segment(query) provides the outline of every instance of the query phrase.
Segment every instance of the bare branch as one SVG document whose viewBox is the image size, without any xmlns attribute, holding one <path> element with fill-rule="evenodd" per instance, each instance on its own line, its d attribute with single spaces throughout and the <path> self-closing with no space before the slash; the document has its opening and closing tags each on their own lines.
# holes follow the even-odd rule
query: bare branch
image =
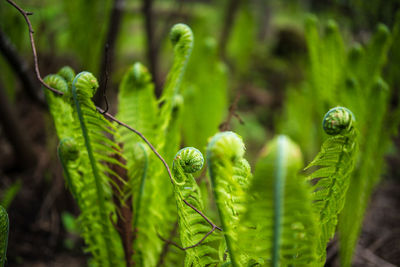
<svg viewBox="0 0 400 267">
<path fill-rule="evenodd" d="M 165 167 L 168 173 L 168 174 L 172 184 L 173 182 L 172 174 L 168 165 L 164 159 L 158 152 L 154 147 L 143 134 L 123 122 L 122 122 L 117 119 L 112 115 L 108 113 L 104 113 L 104 112 L 101 108 L 97 107 L 97 110 L 101 113 L 108 119 L 115 122 L 120 125 L 125 127 L 133 132 L 139 136 L 150 148 L 154 153 L 161 161 Z"/>
<path fill-rule="evenodd" d="M 237 108 L 237 105 L 240 98 L 240 91 L 238 91 L 235 98 L 233 102 L 230 106 L 229 108 L 229 112 L 227 117 L 226 120 L 219 125 L 219 129 L 222 133 L 222 131 L 226 131 L 230 129 L 230 123 L 233 117 L 237 118 L 241 124 L 244 124 L 243 120 L 240 117 L 236 112 Z"/>
<path fill-rule="evenodd" d="M 186 204 L 186 205 L 190 207 L 194 210 L 206 220 L 212 227 L 217 229 L 221 231 L 222 231 L 222 229 L 214 224 L 214 223 L 205 216 L 202 212 L 192 205 L 185 200 L 182 201 Z"/>
<path fill-rule="evenodd" d="M 107 99 L 105 96 L 105 91 L 107 87 L 107 81 L 109 77 L 109 73 L 112 73 L 114 63 L 115 53 L 115 49 L 122 20 L 125 4 L 125 0 L 114 0 L 111 11 L 108 26 L 106 38 L 104 43 L 105 51 L 105 55 L 102 59 L 100 66 L 99 73 L 99 82 L 102 90 L 100 90 L 96 93 L 94 97 L 94 101 L 97 105 L 101 106 L 104 99 L 106 106 L 106 111 L 108 111 L 108 106 Z"/>
<path fill-rule="evenodd" d="M 161 235 L 157 234 L 159 238 L 168 244 L 170 244 L 180 249 L 181 250 L 185 251 L 185 250 L 193 248 L 199 245 L 211 234 L 216 230 L 214 229 L 218 229 L 217 227 L 213 227 L 208 233 L 206 233 L 204 237 L 199 241 L 193 245 L 186 247 L 182 247 L 180 246 L 176 243 L 170 240 L 168 240 L 164 239 Z"/>
<path fill-rule="evenodd" d="M 15 3 L 11 0 L 5 0 L 17 9 L 23 16 L 24 17 L 29 29 L 29 34 L 34 60 L 35 70 L 36 76 L 40 83 L 48 89 L 59 95 L 63 95 L 63 93 L 51 87 L 44 82 L 41 76 L 38 63 L 38 59 L 34 40 L 33 35 L 34 32 L 30 21 L 28 17 L 28 16 L 34 14 L 31 12 L 26 12 Z"/>
</svg>

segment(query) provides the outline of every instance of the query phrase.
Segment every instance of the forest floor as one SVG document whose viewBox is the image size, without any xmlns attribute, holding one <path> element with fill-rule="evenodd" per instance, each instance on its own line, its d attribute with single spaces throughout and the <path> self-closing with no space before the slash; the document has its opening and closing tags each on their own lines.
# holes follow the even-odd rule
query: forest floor
<svg viewBox="0 0 400 267">
<path fill-rule="evenodd" d="M 82 252 L 83 242 L 76 234 L 68 233 L 62 223 L 62 215 L 65 211 L 77 216 L 79 212 L 70 195 L 65 188 L 62 172 L 55 153 L 57 143 L 52 125 L 46 111 L 28 104 L 21 102 L 18 106 L 20 122 L 33 144 L 38 162 L 33 170 L 23 171 L 18 167 L 18 157 L 14 156 L 11 148 L 0 128 L 0 188 L 3 190 L 19 180 L 22 186 L 9 207 L 10 226 L 9 245 L 7 256 L 8 260 L 6 266 L 55 267 L 72 266 L 76 267 L 86 266 L 87 256 Z M 354 259 L 354 267 L 387 267 L 400 266 L 400 181 L 396 167 L 400 165 L 398 160 L 388 160 L 388 173 L 374 194 L 367 213 L 359 243 Z M 328 249 L 328 255 L 327 266 L 338 267 L 337 245 L 334 241 Z"/>
</svg>

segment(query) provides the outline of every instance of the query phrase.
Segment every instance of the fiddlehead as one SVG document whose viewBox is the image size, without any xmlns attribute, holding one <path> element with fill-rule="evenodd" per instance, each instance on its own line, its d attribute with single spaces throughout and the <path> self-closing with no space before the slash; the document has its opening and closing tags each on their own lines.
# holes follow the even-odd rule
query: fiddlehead
<svg viewBox="0 0 400 267">
<path fill-rule="evenodd" d="M 200 189 L 197 184 L 192 174 L 202 169 L 204 162 L 203 156 L 199 150 L 191 147 L 187 147 L 180 150 L 176 155 L 173 164 L 174 188 L 174 193 L 178 209 L 179 224 L 180 230 L 180 237 L 182 245 L 186 251 L 185 266 L 205 266 L 218 263 L 215 258 L 217 251 L 208 244 L 215 239 L 215 236 L 210 235 L 215 229 L 210 229 L 209 223 L 194 209 L 201 211 L 204 209 L 201 197 Z"/>
<path fill-rule="evenodd" d="M 333 236 L 338 219 L 338 215 L 343 207 L 346 194 L 350 182 L 349 179 L 352 172 L 357 154 L 357 142 L 354 116 L 348 108 L 341 107 L 337 107 L 328 111 L 323 120 L 323 127 L 326 133 L 332 136 L 324 142 L 319 153 L 316 157 L 306 168 L 317 167 L 319 168 L 307 177 L 314 182 L 313 189 L 313 204 L 315 212 L 319 215 L 321 232 L 318 244 L 318 253 L 320 256 L 320 264 L 323 265 L 326 254 L 326 245 Z"/>
<path fill-rule="evenodd" d="M 165 87 L 162 95 L 159 101 L 164 104 L 161 108 L 160 117 L 161 130 L 165 131 L 168 126 L 172 110 L 173 105 L 172 101 L 173 101 L 174 96 L 178 94 L 179 90 L 188 61 L 193 47 L 194 39 L 193 34 L 191 30 L 187 25 L 183 24 L 175 24 L 171 30 L 170 35 L 170 39 L 174 47 L 174 62 L 172 67 L 168 75 Z"/>
<path fill-rule="evenodd" d="M 344 107 L 336 107 L 328 111 L 323 119 L 323 121 L 322 125 L 325 132 L 329 135 L 336 135 L 350 132 L 353 128 L 354 116 L 350 110 Z"/>
<path fill-rule="evenodd" d="M 67 82 L 63 77 L 57 74 L 52 74 L 45 77 L 44 80 L 48 85 L 64 93 L 64 96 L 59 96 L 54 94 L 48 90 L 45 90 L 45 94 L 46 98 L 49 108 L 51 114 L 54 122 L 57 134 L 60 140 L 68 137 L 72 137 L 76 135 L 74 130 L 76 123 L 73 117 L 73 112 L 71 104 L 68 98 L 69 93 L 70 89 L 69 88 L 71 84 Z M 63 69 L 68 68 L 64 67 Z"/>
<path fill-rule="evenodd" d="M 74 70 L 70 67 L 68 66 L 64 66 L 59 70 L 57 74 L 64 78 L 66 82 L 70 84 L 73 80 L 75 76 L 76 75 Z"/>
<path fill-rule="evenodd" d="M 241 137 L 232 132 L 223 132 L 215 135 L 211 140 L 207 148 L 207 157 L 210 175 L 212 183 L 215 198 L 222 226 L 224 230 L 225 238 L 231 261 L 233 266 L 242 266 L 244 258 L 240 257 L 241 253 L 238 247 L 238 242 L 237 229 L 239 225 L 239 219 L 241 214 L 244 210 L 245 194 L 251 179 L 250 167 L 248 163 L 244 158 L 245 147 Z"/>
<path fill-rule="evenodd" d="M 5 207 L 0 206 L 0 267 L 4 267 L 6 259 L 7 248 L 8 244 L 9 224 L 9 220 L 7 212 L 4 208 Z"/>
<path fill-rule="evenodd" d="M 177 153 L 173 162 L 173 167 L 172 167 L 175 183 L 181 185 L 185 183 L 187 178 L 185 174 L 191 174 L 201 170 L 204 164 L 204 159 L 202 153 L 198 149 L 191 147 L 186 148 L 182 149 Z"/>
</svg>

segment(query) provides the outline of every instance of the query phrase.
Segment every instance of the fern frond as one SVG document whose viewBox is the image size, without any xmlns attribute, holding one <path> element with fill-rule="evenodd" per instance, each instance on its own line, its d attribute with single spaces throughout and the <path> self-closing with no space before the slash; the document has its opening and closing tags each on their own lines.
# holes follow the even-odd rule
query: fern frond
<svg viewBox="0 0 400 267">
<path fill-rule="evenodd" d="M 8 243 L 9 225 L 9 220 L 7 212 L 4 208 L 4 207 L 0 205 L 0 267 L 4 267 L 6 260 L 6 256 Z"/>
<path fill-rule="evenodd" d="M 236 134 L 232 132 L 223 132 L 215 135 L 211 140 L 207 148 L 207 160 L 215 198 L 220 218 L 224 231 L 226 243 L 232 264 L 232 266 L 242 266 L 244 259 L 241 258 L 241 253 L 238 245 L 238 233 L 239 219 L 244 210 L 245 198 L 251 175 L 250 171 L 250 167 L 244 156 L 245 147 L 241 138 Z"/>
<path fill-rule="evenodd" d="M 88 191 L 95 190 L 94 195 L 95 199 L 91 199 L 94 206 L 82 211 L 82 214 L 89 212 L 94 209 L 98 209 L 99 222 L 100 229 L 96 229 L 102 234 L 103 243 L 100 245 L 105 247 L 106 254 L 99 265 L 103 266 L 120 266 L 122 262 L 122 250 L 119 238 L 109 219 L 110 214 L 114 214 L 114 207 L 111 198 L 110 181 L 106 174 L 117 175 L 114 173 L 110 173 L 110 169 L 105 165 L 100 162 L 107 162 L 116 163 L 114 158 L 110 156 L 115 154 L 120 155 L 120 150 L 117 144 L 108 139 L 105 134 L 113 135 L 115 131 L 114 126 L 102 117 L 97 111 L 91 99 L 95 92 L 98 86 L 97 79 L 90 73 L 86 72 L 82 72 L 75 77 L 72 83 L 72 95 L 76 111 L 74 114 L 76 121 L 79 121 L 80 130 L 76 130 L 82 133 L 82 136 L 76 136 L 76 141 L 79 150 L 86 152 L 84 156 L 88 156 L 88 161 L 83 161 L 89 169 L 91 175 L 83 179 L 93 179 L 94 188 L 81 188 Z M 81 217 L 89 221 L 82 220 L 82 224 L 90 224 L 90 217 L 85 216 Z M 93 192 L 89 192 L 80 191 L 83 199 L 87 193 L 93 197 Z"/>
<path fill-rule="evenodd" d="M 332 136 L 323 143 L 321 150 L 314 160 L 305 168 L 320 167 L 308 176 L 308 180 L 316 181 L 313 187 L 313 207 L 315 211 L 319 216 L 320 227 L 321 231 L 318 244 L 318 251 L 320 264 L 323 265 L 326 255 L 326 246 L 329 241 L 334 235 L 338 219 L 338 215 L 341 211 L 343 207 L 347 190 L 350 182 L 350 178 L 354 165 L 357 154 L 357 145 L 354 115 L 348 109 L 341 107 L 337 107 L 330 110 L 325 116 L 323 122 L 323 127 L 326 133 Z"/>
<path fill-rule="evenodd" d="M 152 156 L 149 161 L 146 184 L 143 196 L 143 201 L 148 204 L 142 208 L 142 213 L 146 216 L 140 216 L 139 221 L 139 233 L 137 241 L 141 251 L 139 257 L 145 266 L 154 266 L 160 259 L 163 244 L 162 240 L 158 238 L 158 234 L 163 236 L 167 236 L 171 230 L 174 223 L 176 208 L 173 204 L 173 190 L 168 178 L 159 161 Z M 164 90 L 159 102 L 161 108 L 157 110 L 156 117 L 153 121 L 156 126 L 150 134 L 150 139 L 153 135 L 153 143 L 167 161 L 173 158 L 173 152 L 179 148 L 180 136 L 180 118 L 179 89 L 181 82 L 193 44 L 193 35 L 189 27 L 183 24 L 177 24 L 171 29 L 170 38 L 174 46 L 174 63 L 168 75 Z M 151 208 L 155 206 L 160 207 L 157 209 Z M 152 105 L 146 108 L 151 109 Z"/>
<path fill-rule="evenodd" d="M 68 96 L 60 96 L 56 95 L 48 90 L 44 90 L 46 98 L 49 108 L 51 114 L 54 122 L 57 134 L 60 140 L 73 135 L 73 127 L 72 127 L 74 119 L 72 115 L 72 109 L 71 105 L 68 100 L 67 101 Z M 62 76 L 54 74 L 45 77 L 44 82 L 50 86 L 68 95 L 69 89 L 68 84 Z"/>
<path fill-rule="evenodd" d="M 388 85 L 379 78 L 372 88 L 372 93 L 369 100 L 374 102 L 374 109 L 368 109 L 366 126 L 368 126 L 360 143 L 363 149 L 362 158 L 359 162 L 357 168 L 351 177 L 349 188 L 346 195 L 346 201 L 339 218 L 338 230 L 339 236 L 341 266 L 350 267 L 353 254 L 362 225 L 363 219 L 373 190 L 379 181 L 381 176 L 381 171 L 384 164 L 384 154 L 390 142 L 390 136 L 387 132 L 388 127 L 385 121 L 389 112 L 389 92 Z"/>
<path fill-rule="evenodd" d="M 154 86 L 151 80 L 151 76 L 147 69 L 140 63 L 135 63 L 125 74 L 120 85 L 118 98 L 119 104 L 117 118 L 141 132 L 150 142 L 154 141 L 157 116 L 158 110 L 157 103 L 154 92 Z M 142 141 L 138 136 L 134 135 L 127 129 L 123 128 L 118 130 L 121 137 L 121 142 L 128 146 L 132 146 L 137 142 Z"/>
<path fill-rule="evenodd" d="M 246 207 L 247 211 L 242 217 L 239 235 L 239 241 L 251 259 L 250 263 L 257 263 L 263 266 L 314 266 L 317 258 L 315 251 L 317 240 L 316 218 L 312 209 L 311 192 L 306 182 L 299 177 L 298 172 L 302 165 L 302 157 L 299 147 L 284 135 L 280 135 L 267 144 L 263 150 L 256 166 L 252 184 L 250 188 Z"/>
<path fill-rule="evenodd" d="M 170 32 L 170 39 L 174 47 L 174 62 L 172 67 L 167 77 L 167 78 L 163 93 L 159 102 L 163 104 L 161 108 L 160 115 L 160 125 L 161 131 L 165 131 L 169 123 L 172 110 L 173 100 L 175 96 L 179 93 L 179 88 L 181 84 L 186 67 L 193 47 L 194 39 L 193 34 L 191 30 L 187 25 L 183 24 L 177 24 L 173 26 Z"/>
<path fill-rule="evenodd" d="M 176 155 L 173 163 L 174 193 L 178 210 L 180 234 L 181 243 L 183 247 L 189 247 L 196 244 L 211 230 L 209 225 L 200 214 L 184 203 L 185 200 L 200 211 L 204 210 L 200 190 L 192 174 L 202 169 L 204 162 L 201 152 L 196 149 L 191 147 L 187 147 L 180 150 Z M 200 266 L 208 266 L 217 263 L 216 257 L 217 251 L 208 244 L 215 239 L 215 235 L 212 234 L 200 244 L 186 250 L 185 266 L 189 267 Z"/>
</svg>

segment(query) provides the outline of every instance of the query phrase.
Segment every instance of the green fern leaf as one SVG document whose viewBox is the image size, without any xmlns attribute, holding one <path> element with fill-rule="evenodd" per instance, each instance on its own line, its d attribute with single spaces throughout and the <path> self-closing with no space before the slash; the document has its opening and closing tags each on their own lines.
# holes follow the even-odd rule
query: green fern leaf
<svg viewBox="0 0 400 267">
<path fill-rule="evenodd" d="M 385 123 L 385 119 L 389 111 L 388 100 L 389 94 L 388 85 L 380 79 L 378 79 L 372 89 L 370 100 L 374 102 L 374 109 L 370 109 L 367 115 L 368 120 L 365 124 L 370 126 L 366 130 L 360 145 L 363 149 L 362 158 L 359 162 L 351 178 L 349 188 L 346 195 L 346 201 L 339 218 L 338 230 L 339 234 L 340 250 L 341 266 L 347 267 L 351 265 L 352 257 L 362 225 L 364 214 L 367 208 L 373 190 L 380 180 L 382 167 L 384 164 L 384 154 L 390 142 L 390 138 L 387 132 L 388 127 Z"/>
<path fill-rule="evenodd" d="M 45 94 L 49 109 L 53 119 L 58 137 L 61 139 L 73 135 L 73 130 L 71 126 L 73 123 L 74 119 L 72 115 L 72 109 L 71 105 L 68 100 L 68 94 L 69 88 L 68 84 L 62 76 L 54 74 L 45 77 L 44 82 L 50 86 L 66 94 L 66 96 L 59 96 L 48 90 L 45 90 Z"/>
<path fill-rule="evenodd" d="M 242 259 L 240 250 L 238 245 L 238 229 L 240 216 L 244 210 L 245 199 L 247 188 L 250 182 L 249 178 L 251 177 L 250 168 L 249 164 L 243 157 L 245 149 L 242 139 L 236 134 L 232 132 L 223 132 L 215 135 L 211 140 L 207 148 L 207 160 L 215 198 L 220 218 L 225 235 L 225 239 L 231 261 L 233 266 L 241 266 L 245 259 Z"/>
<path fill-rule="evenodd" d="M 252 260 L 248 264 L 257 263 L 263 266 L 314 266 L 317 258 L 315 251 L 317 240 L 316 218 L 312 209 L 311 192 L 306 182 L 299 177 L 298 172 L 302 165 L 302 156 L 298 146 L 285 136 L 281 135 L 269 142 L 263 150 L 256 166 L 252 185 L 249 191 L 247 203 L 247 210 L 241 221 L 239 241 Z"/>
<path fill-rule="evenodd" d="M 217 238 L 213 233 L 200 244 L 196 245 L 211 229 L 210 225 L 206 222 L 202 216 L 183 202 L 185 200 L 200 211 L 204 211 L 200 190 L 192 174 L 202 169 L 204 161 L 203 157 L 200 151 L 192 147 L 188 147 L 182 149 L 176 154 L 173 165 L 174 189 L 174 193 L 178 210 L 180 234 L 181 243 L 183 247 L 195 246 L 186 250 L 185 266 L 189 267 L 200 266 L 206 266 L 215 265 L 217 262 L 216 257 L 217 251 L 208 244 Z"/>
<path fill-rule="evenodd" d="M 79 121 L 80 129 L 75 129 L 83 135 L 77 135 L 75 139 L 79 150 L 84 151 L 84 155 L 88 157 L 88 164 L 85 168 L 89 168 L 91 175 L 83 179 L 93 179 L 95 195 L 93 206 L 85 210 L 82 210 L 82 214 L 86 212 L 93 212 L 92 209 L 98 209 L 98 215 L 100 218 L 100 229 L 96 229 L 101 233 L 104 242 L 100 245 L 105 247 L 106 254 L 99 265 L 104 266 L 120 266 L 122 263 L 122 250 L 120 240 L 110 221 L 109 216 L 114 213 L 114 207 L 111 199 L 110 180 L 106 174 L 117 176 L 103 162 L 124 166 L 110 156 L 115 154 L 120 155 L 120 147 L 105 136 L 105 134 L 114 135 L 116 130 L 113 125 L 106 120 L 97 111 L 91 99 L 95 92 L 98 86 L 97 79 L 90 73 L 86 72 L 82 72 L 74 78 L 72 85 L 72 95 L 76 111 L 74 113 L 76 121 Z M 89 221 L 83 221 L 83 224 L 90 223 Z M 90 221 L 90 217 L 83 216 Z M 88 188 L 81 188 L 85 190 L 91 190 Z M 86 194 L 82 190 L 80 194 Z M 87 160 L 82 162 L 87 164 Z"/>
<path fill-rule="evenodd" d="M 191 30 L 187 25 L 183 24 L 177 24 L 173 26 L 170 32 L 170 39 L 174 47 L 174 62 L 172 67 L 167 77 L 167 78 L 163 93 L 160 99 L 160 103 L 162 103 L 160 114 L 160 127 L 162 131 L 166 130 L 168 126 L 172 110 L 173 102 L 174 97 L 179 93 L 179 90 L 193 46 L 194 40 L 193 34 Z"/>
<path fill-rule="evenodd" d="M 332 136 L 323 143 L 320 153 L 316 157 L 306 168 L 317 167 L 320 168 L 309 175 L 308 179 L 316 182 L 313 186 L 313 204 L 315 212 L 319 215 L 319 220 L 321 233 L 319 238 L 318 247 L 319 260 L 322 266 L 325 261 L 327 244 L 334 234 L 338 219 L 338 215 L 341 211 L 343 207 L 347 190 L 350 182 L 350 176 L 352 172 L 357 153 L 356 130 L 354 127 L 354 116 L 348 109 L 341 107 L 337 107 L 330 110 L 325 116 L 323 122 L 323 127 L 326 133 Z"/>
</svg>

